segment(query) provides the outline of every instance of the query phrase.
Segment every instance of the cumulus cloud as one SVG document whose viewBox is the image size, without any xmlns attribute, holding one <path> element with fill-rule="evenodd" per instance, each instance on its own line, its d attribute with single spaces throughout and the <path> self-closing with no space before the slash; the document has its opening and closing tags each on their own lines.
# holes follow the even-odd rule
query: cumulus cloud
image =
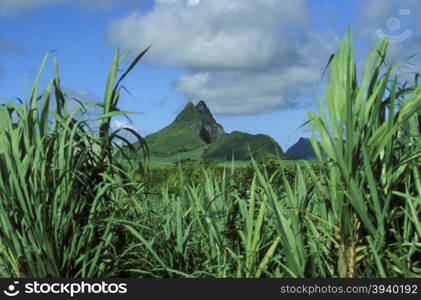
<svg viewBox="0 0 421 300">
<path fill-rule="evenodd" d="M 113 131 L 116 130 L 120 129 L 127 128 L 134 130 L 135 132 L 139 132 L 138 128 L 132 123 L 126 120 L 112 120 L 111 124 L 111 128 Z"/>
<path fill-rule="evenodd" d="M 80 113 L 84 112 L 83 113 L 85 118 L 89 118 L 91 119 L 98 116 L 102 114 L 102 108 L 95 105 L 88 104 L 86 103 L 93 102 L 102 102 L 101 97 L 94 93 L 90 91 L 78 88 L 70 87 L 62 87 L 65 94 L 67 102 L 67 108 L 69 112 L 75 109 L 81 109 Z M 54 98 L 50 103 L 52 110 L 57 106 Z M 77 114 L 78 117 L 81 114 Z M 83 108 L 80 106 L 83 105 Z"/>
<path fill-rule="evenodd" d="M 289 5 L 282 5 L 279 1 L 245 0 L 194 1 L 178 0 L 157 0 L 155 9 L 145 15 L 135 12 L 112 23 L 110 29 L 110 38 L 112 42 L 126 48 L 138 51 L 153 43 L 154 48 L 148 56 L 152 60 L 161 64 L 199 69 L 210 69 L 215 68 L 238 69 L 263 68 L 271 64 L 275 58 L 272 52 L 275 47 L 286 48 L 286 45 L 277 45 L 276 31 L 306 22 L 305 4 L 301 0 Z"/>
<path fill-rule="evenodd" d="M 296 100 L 302 100 L 307 96 L 308 89 L 315 88 L 315 84 L 321 76 L 319 70 L 312 70 L 303 66 L 292 66 L 282 71 L 276 70 L 271 71 L 267 70 L 263 71 L 245 72 L 237 71 L 185 73 L 178 78 L 175 84 L 176 91 L 185 95 L 189 98 L 198 99 L 205 99 L 209 102 L 214 113 L 227 114 L 250 114 L 268 111 L 278 108 L 292 107 L 297 105 Z"/>
<path fill-rule="evenodd" d="M 81 118 L 88 121 L 90 129 L 96 132 L 98 132 L 101 122 L 97 117 L 101 116 L 103 112 L 102 108 L 96 105 L 88 104 L 90 102 L 103 102 L 100 96 L 88 90 L 71 87 L 63 87 L 67 102 L 67 109 L 69 113 L 77 108 L 76 118 Z M 124 128 L 128 128 L 140 134 L 140 131 L 136 125 L 126 116 L 125 118 L 120 116 L 111 119 L 111 131 L 115 131 Z M 135 141 L 135 136 L 131 133 L 125 130 L 119 132 L 119 134 L 130 141 Z M 53 94 L 50 104 L 50 107 L 53 111 L 56 107 L 56 102 Z M 81 106 L 82 103 L 83 109 Z"/>
<path fill-rule="evenodd" d="M 111 122 L 111 131 L 113 132 L 120 129 L 128 128 L 136 132 L 136 133 L 140 134 L 140 132 L 138 128 L 131 122 L 127 120 L 115 119 L 114 118 Z M 118 134 L 127 140 L 131 142 L 136 142 L 137 140 L 135 136 L 131 133 L 125 130 L 121 130 Z M 118 143 L 116 144 L 123 144 L 123 142 L 121 139 L 117 139 L 114 141 Z"/>
<path fill-rule="evenodd" d="M 250 114 L 268 111 L 278 108 L 296 106 L 314 92 L 324 66 L 329 56 L 335 49 L 338 39 L 334 34 L 322 34 L 311 31 L 306 1 L 302 0 L 287 2 L 274 0 L 156 0 L 154 9 L 146 14 L 136 12 L 112 22 L 109 28 L 109 38 L 112 43 L 136 53 L 152 43 L 153 47 L 146 58 L 150 62 L 160 66 L 180 68 L 185 71 L 174 83 L 175 90 L 190 100 L 204 99 L 213 112 L 224 114 Z"/>
</svg>

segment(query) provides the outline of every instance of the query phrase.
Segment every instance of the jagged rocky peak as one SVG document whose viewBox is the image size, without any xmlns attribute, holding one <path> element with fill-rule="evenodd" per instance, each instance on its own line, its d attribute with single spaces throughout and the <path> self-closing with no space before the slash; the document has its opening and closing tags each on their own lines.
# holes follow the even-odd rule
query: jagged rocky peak
<svg viewBox="0 0 421 300">
<path fill-rule="evenodd" d="M 205 121 L 206 122 L 210 123 L 214 123 L 220 126 L 216 121 L 213 116 L 211 112 L 206 103 L 202 100 L 201 100 L 195 105 L 195 109 L 201 114 Z"/>
<path fill-rule="evenodd" d="M 208 144 L 209 144 L 221 139 L 222 137 L 226 135 L 225 131 L 221 125 L 217 123 L 208 107 L 204 101 L 200 100 L 195 106 L 195 110 L 199 113 L 200 117 L 201 124 L 200 125 L 200 130 L 198 124 L 193 125 L 192 129 L 196 131 L 202 139 Z"/>
<path fill-rule="evenodd" d="M 195 108 L 200 111 L 204 113 L 206 113 L 211 114 L 211 113 L 208 107 L 204 101 L 202 100 L 201 100 L 196 104 Z"/>
<path fill-rule="evenodd" d="M 186 125 L 193 130 L 202 140 L 208 144 L 220 139 L 226 134 L 222 126 L 217 123 L 205 102 L 201 99 L 195 106 L 192 102 L 188 102 L 184 108 L 175 119 L 175 123 L 185 127 Z"/>
</svg>

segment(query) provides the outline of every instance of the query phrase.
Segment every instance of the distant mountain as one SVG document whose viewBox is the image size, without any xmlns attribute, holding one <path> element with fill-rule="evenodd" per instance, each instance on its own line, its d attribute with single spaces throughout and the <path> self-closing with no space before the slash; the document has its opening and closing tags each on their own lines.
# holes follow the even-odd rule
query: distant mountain
<svg viewBox="0 0 421 300">
<path fill-rule="evenodd" d="M 296 143 L 289 148 L 286 153 L 285 153 L 287 157 L 292 158 L 294 158 L 306 160 L 312 160 L 316 159 L 316 156 L 309 138 L 300 138 L 297 143 Z"/>
<path fill-rule="evenodd" d="M 225 136 L 205 149 L 203 156 L 205 159 L 212 160 L 231 160 L 233 156 L 235 160 L 251 160 L 250 153 L 252 153 L 254 159 L 267 158 L 275 158 L 279 157 L 282 158 L 284 154 L 281 148 L 274 139 L 266 135 L 260 134 L 254 135 L 237 131 L 235 131 L 230 134 Z"/>
<path fill-rule="evenodd" d="M 195 105 L 190 102 L 183 109 L 172 123 L 157 132 L 145 137 L 145 139 L 151 151 L 151 155 L 162 156 L 168 156 L 177 153 L 190 151 L 221 139 L 226 134 L 222 126 L 216 122 L 204 101 L 200 101 Z"/>
<path fill-rule="evenodd" d="M 216 122 L 211 113 L 209 109 L 204 101 L 199 101 L 195 106 L 190 102 L 186 105 L 182 112 L 178 115 L 173 123 L 179 124 L 186 127 L 191 129 L 204 141 L 209 144 L 218 140 L 222 138 L 226 134 L 222 126 Z"/>
<path fill-rule="evenodd" d="M 249 147 L 254 158 L 275 157 L 283 157 L 284 154 L 280 146 L 271 137 L 262 134 L 254 135 L 237 131 L 227 134 L 221 125 L 217 123 L 209 109 L 204 101 L 200 101 L 195 105 L 189 102 L 171 124 L 152 134 L 145 137 L 147 143 L 152 157 L 157 157 L 170 160 L 181 158 L 186 158 L 216 160 L 230 160 L 234 154 L 234 160 L 250 160 Z"/>
</svg>

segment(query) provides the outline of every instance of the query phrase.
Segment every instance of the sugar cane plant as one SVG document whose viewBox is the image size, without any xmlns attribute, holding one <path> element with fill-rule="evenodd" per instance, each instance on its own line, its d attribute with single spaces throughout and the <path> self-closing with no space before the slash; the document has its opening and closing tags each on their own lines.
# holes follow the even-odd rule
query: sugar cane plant
<svg viewBox="0 0 421 300">
<path fill-rule="evenodd" d="M 359 275 L 362 268 L 366 269 L 366 275 L 391 276 L 414 276 L 421 272 L 420 255 L 420 233 L 421 194 L 419 173 L 421 165 L 421 88 L 418 84 L 416 75 L 414 85 L 399 85 L 397 70 L 398 65 L 387 59 L 388 41 L 381 40 L 370 54 L 360 79 L 357 74 L 351 35 L 349 32 L 343 42 L 341 48 L 332 61 L 330 78 L 325 86 L 325 102 L 320 102 L 319 115 L 309 113 L 313 135 L 312 144 L 320 160 L 323 152 L 327 158 L 324 175 L 316 180 L 317 197 L 326 202 L 326 206 L 331 208 L 332 216 L 330 220 L 336 225 L 337 245 L 337 272 L 339 276 L 353 277 Z M 315 132 L 320 136 L 320 142 L 316 141 Z"/>
<path fill-rule="evenodd" d="M 60 85 L 57 62 L 54 58 L 54 77 L 48 84 L 44 92 L 39 96 L 39 81 L 43 70 L 48 60 L 48 54 L 44 59 L 32 87 L 30 99 L 17 104 L 12 100 L 3 99 L 5 104 L 0 107 L 0 276 L 31 277 L 90 277 L 113 276 L 115 250 L 112 245 L 118 244 L 121 237 L 117 236 L 109 219 L 119 213 L 120 199 L 117 195 L 123 191 L 129 199 L 135 196 L 137 189 L 133 183 L 127 182 L 127 177 L 112 155 L 112 146 L 117 138 L 124 139 L 119 133 L 110 131 L 110 117 L 122 114 L 118 109 L 120 82 L 146 52 L 146 49 L 135 60 L 117 82 L 117 72 L 121 58 L 117 50 L 109 74 L 103 103 L 92 103 L 102 107 L 103 112 L 100 118 L 100 133 L 96 135 L 85 116 L 82 106 L 69 111 L 67 99 Z M 51 109 L 50 101 L 55 98 L 55 109 Z"/>
</svg>

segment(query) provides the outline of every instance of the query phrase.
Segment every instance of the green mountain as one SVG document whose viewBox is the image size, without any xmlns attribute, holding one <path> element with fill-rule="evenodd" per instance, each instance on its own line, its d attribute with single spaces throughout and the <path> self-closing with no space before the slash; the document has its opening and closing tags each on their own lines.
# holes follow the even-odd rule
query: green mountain
<svg viewBox="0 0 421 300">
<path fill-rule="evenodd" d="M 200 101 L 195 105 L 189 102 L 171 124 L 152 134 L 145 137 L 145 139 L 150 151 L 151 157 L 157 160 L 166 160 L 171 161 L 189 158 L 195 159 L 220 160 L 230 160 L 234 154 L 235 160 L 250 160 L 249 148 L 254 158 L 279 157 L 283 157 L 283 152 L 279 145 L 271 137 L 262 134 L 254 135 L 237 131 L 227 134 L 221 125 L 217 123 L 204 101 Z"/>
<path fill-rule="evenodd" d="M 176 153 L 188 152 L 214 142 L 220 139 L 226 134 L 222 126 L 216 122 L 207 106 L 203 101 L 199 101 L 198 104 L 194 105 L 190 101 L 171 124 L 165 127 L 157 132 L 145 137 L 145 139 L 150 149 L 152 156 L 158 156 L 163 157 L 172 155 Z"/>
<path fill-rule="evenodd" d="M 237 131 L 235 131 L 210 145 L 210 146 L 205 149 L 203 156 L 204 159 L 213 160 L 230 160 L 233 156 L 235 160 L 251 160 L 250 153 L 251 152 L 254 159 L 283 157 L 283 152 L 280 146 L 269 136 L 261 134 L 254 135 Z"/>
</svg>

